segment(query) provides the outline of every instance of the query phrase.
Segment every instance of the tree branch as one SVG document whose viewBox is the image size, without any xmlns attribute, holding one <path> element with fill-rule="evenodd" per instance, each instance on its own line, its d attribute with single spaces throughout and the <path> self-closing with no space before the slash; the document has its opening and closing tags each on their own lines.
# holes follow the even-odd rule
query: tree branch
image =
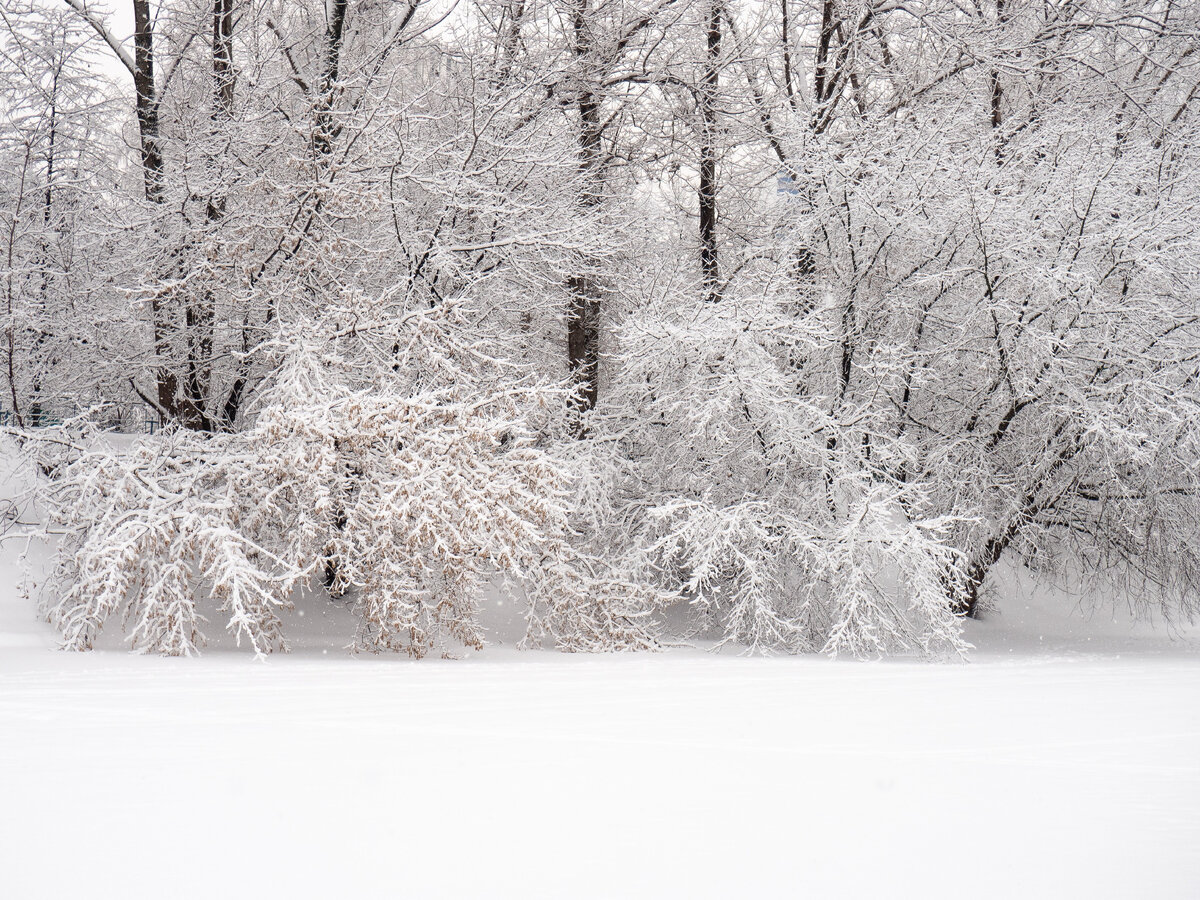
<svg viewBox="0 0 1200 900">
<path fill-rule="evenodd" d="M 79 14 L 108 45 L 113 51 L 119 60 L 129 72 L 131 76 L 135 74 L 136 70 L 133 58 L 111 31 L 97 13 L 87 8 L 85 0 L 64 0 L 64 2 Z"/>
</svg>

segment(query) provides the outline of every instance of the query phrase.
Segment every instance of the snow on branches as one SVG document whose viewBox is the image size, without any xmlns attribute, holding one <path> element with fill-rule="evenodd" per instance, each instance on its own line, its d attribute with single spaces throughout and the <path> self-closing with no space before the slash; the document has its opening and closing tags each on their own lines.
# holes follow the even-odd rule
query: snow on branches
<svg viewBox="0 0 1200 900">
<path fill-rule="evenodd" d="M 299 585 L 324 577 L 335 595 L 346 595 L 360 620 L 355 649 L 401 652 L 417 657 L 455 644 L 478 649 L 484 643 L 477 610 L 484 588 L 500 577 L 524 587 L 531 600 L 531 638 L 569 650 L 633 649 L 656 645 L 645 607 L 650 592 L 607 574 L 601 562 L 576 552 L 565 505 L 571 485 L 571 470 L 526 424 L 539 408 L 562 399 L 554 389 L 511 371 L 447 334 L 452 306 L 405 317 L 400 329 L 372 328 L 327 343 L 290 334 L 270 386 L 259 400 L 253 425 L 242 433 L 202 435 L 174 429 L 138 441 L 128 449 L 102 447 L 99 437 L 67 464 L 49 488 L 52 529 L 66 532 L 46 611 L 72 649 L 87 649 L 110 616 L 123 614 L 135 649 L 170 654 L 193 654 L 204 642 L 201 602 L 212 597 L 229 631 L 259 654 L 286 648 L 279 614 Z M 373 368 L 350 364 L 336 345 L 353 342 L 387 348 L 386 364 Z M 469 387 L 463 375 L 473 368 L 495 378 Z"/>
<path fill-rule="evenodd" d="M 283 647 L 285 614 L 298 588 L 318 581 L 359 615 L 355 648 L 422 655 L 481 645 L 480 596 L 505 589 L 526 608 L 527 644 L 582 651 L 645 648 L 695 634 L 755 651 L 961 655 L 961 619 L 986 611 L 1001 558 L 1017 556 L 1039 572 L 1121 589 L 1138 610 L 1172 619 L 1200 616 L 1200 228 L 1200 5 L 1088 0 L 1066 4 L 821 4 L 822 34 L 807 37 L 790 4 L 576 2 L 566 17 L 557 3 L 472 0 L 450 14 L 427 4 L 293 3 L 140 16 L 137 58 L 126 57 L 101 10 L 20 0 L 0 25 L 0 183 L 0 417 L 42 448 L 52 530 L 62 535 L 60 565 L 45 602 L 70 647 L 88 647 L 115 615 L 138 650 L 192 654 L 213 617 L 259 654 Z M 157 416 L 166 430 L 136 442 L 66 429 L 65 446 L 38 439 L 72 410 L 98 405 Z M 116 54 L 134 83 L 107 84 L 91 53 Z M 676 604 L 695 613 L 683 633 L 670 634 Z"/>
<path fill-rule="evenodd" d="M 229 629 L 259 654 L 284 647 L 277 610 L 290 605 L 289 594 L 301 574 L 257 545 L 251 536 L 233 528 L 234 514 L 227 471 L 229 464 L 218 447 L 184 431 L 169 431 L 124 450 L 96 446 L 78 454 L 56 476 L 48 490 L 50 531 L 63 531 L 55 576 L 47 586 L 46 612 L 70 649 L 90 649 L 102 627 L 114 613 L 122 616 L 135 649 L 173 655 L 192 655 L 204 642 L 203 621 L 194 599 L 194 583 L 203 582 L 223 613 L 229 613 Z"/>
<path fill-rule="evenodd" d="M 614 463 L 622 471 L 620 525 L 611 529 L 614 542 L 624 533 L 645 577 L 656 579 L 703 614 L 721 644 L 738 643 L 754 651 L 819 652 L 867 657 L 898 653 L 961 655 L 967 649 L 947 599 L 960 576 L 961 559 L 947 541 L 954 516 L 928 517 L 920 487 L 880 477 L 877 465 L 863 455 L 870 438 L 874 459 L 903 458 L 907 452 L 894 435 L 869 431 L 869 422 L 828 414 L 828 398 L 802 391 L 799 362 L 817 356 L 829 341 L 816 315 L 799 316 L 788 304 L 762 298 L 686 309 L 678 315 L 653 306 L 623 329 L 622 364 L 630 379 L 615 386 L 631 415 L 606 421 L 610 443 L 621 448 Z"/>
</svg>

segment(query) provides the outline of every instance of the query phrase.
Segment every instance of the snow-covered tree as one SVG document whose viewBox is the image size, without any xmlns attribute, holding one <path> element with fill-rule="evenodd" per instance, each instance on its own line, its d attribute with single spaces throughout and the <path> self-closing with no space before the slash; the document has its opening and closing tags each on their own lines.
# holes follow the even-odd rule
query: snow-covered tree
<svg viewBox="0 0 1200 900">
<path fill-rule="evenodd" d="M 299 584 L 318 581 L 361 614 L 358 647 L 425 653 L 478 644 L 480 592 L 506 584 L 529 611 L 529 642 L 582 650 L 643 647 L 695 635 L 762 652 L 962 654 L 961 620 L 986 606 L 990 573 L 1006 553 L 1039 570 L 1118 581 L 1148 610 L 1179 617 L 1197 613 L 1197 279 L 1200 275 L 1200 64 L 1195 3 L 1086 0 L 1077 3 L 673 0 L 476 0 L 458 5 L 366 0 L 132 0 L 135 33 L 126 41 L 103 6 L 67 0 L 54 11 L 41 2 L 0 17 L 0 168 L 4 410 L 34 438 L 53 408 L 138 403 L 168 427 L 125 448 L 73 424 L 46 447 L 47 499 L 62 539 L 62 565 L 47 607 L 73 646 L 87 646 L 110 615 L 125 611 L 137 648 L 188 653 L 201 643 L 203 604 L 215 597 L 232 629 L 262 653 L 283 643 L 281 612 Z M 685 631 L 671 633 L 676 603 L 693 611 Z M 117 82 L 91 65 L 105 53 Z"/>
<path fill-rule="evenodd" d="M 577 549 L 570 523 L 571 468 L 530 427 L 562 393 L 498 362 L 460 338 L 453 304 L 416 312 L 393 324 L 355 322 L 352 308 L 333 313 L 340 330 L 305 329 L 281 343 L 279 365 L 258 401 L 253 426 L 237 433 L 208 435 L 178 428 L 114 449 L 100 435 L 68 452 L 55 442 L 48 445 L 62 468 L 49 491 L 50 527 L 64 534 L 59 570 L 46 595 L 45 608 L 71 648 L 87 649 L 109 618 L 122 615 L 136 650 L 190 655 L 204 643 L 205 601 L 225 618 L 228 630 L 261 654 L 286 647 L 280 614 L 298 585 L 329 577 L 332 593 L 347 599 L 362 621 L 354 646 L 366 650 L 399 650 L 418 657 L 456 644 L 476 649 L 483 645 L 477 606 L 492 583 L 510 585 L 529 601 L 530 638 L 570 650 L 631 649 L 656 645 L 648 610 L 656 595 Z M 372 349 L 380 356 L 377 366 L 351 362 L 353 350 Z M 314 331 L 333 335 L 325 341 L 306 336 Z"/>
</svg>

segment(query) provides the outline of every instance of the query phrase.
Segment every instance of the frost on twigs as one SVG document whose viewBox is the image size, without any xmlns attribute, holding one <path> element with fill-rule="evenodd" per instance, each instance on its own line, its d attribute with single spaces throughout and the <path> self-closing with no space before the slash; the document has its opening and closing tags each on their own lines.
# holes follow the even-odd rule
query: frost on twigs
<svg viewBox="0 0 1200 900">
<path fill-rule="evenodd" d="M 844 515 L 822 538 L 817 536 L 811 556 L 812 572 L 805 593 L 810 602 L 824 602 L 830 612 L 822 650 L 833 655 L 843 654 L 861 658 L 914 652 L 924 656 L 964 656 L 969 647 L 961 635 L 961 619 L 952 613 L 946 598 L 953 596 L 961 575 L 961 557 L 947 542 L 953 518 L 914 520 L 903 514 L 899 503 L 880 490 L 857 498 Z"/>
<path fill-rule="evenodd" d="M 92 448 L 78 454 L 47 489 L 50 531 L 63 531 L 54 578 L 47 585 L 45 612 L 71 649 L 90 649 L 102 627 L 114 613 L 122 616 L 135 650 L 192 656 L 204 644 L 203 615 L 197 610 L 196 595 L 203 590 L 216 600 L 218 611 L 228 614 L 228 630 L 259 654 L 286 648 L 277 611 L 291 606 L 289 596 L 301 572 L 256 544 L 255 536 L 238 528 L 227 450 L 229 437 L 206 439 L 179 430 L 140 441 L 128 450 L 107 449 L 93 436 Z"/>
<path fill-rule="evenodd" d="M 601 525 L 638 560 L 643 577 L 687 600 L 722 646 L 735 644 L 754 652 L 821 652 L 863 657 L 903 654 L 960 656 L 968 649 L 949 601 L 960 576 L 960 556 L 948 541 L 955 517 L 930 517 L 920 488 L 887 475 L 883 465 L 905 459 L 909 448 L 861 414 L 829 415 L 830 400 L 802 384 L 796 361 L 821 352 L 823 338 L 817 314 L 801 318 L 785 305 L 766 298 L 675 312 L 652 306 L 627 327 L 621 353 L 628 379 L 617 384 L 633 414 L 605 422 L 616 474 L 614 520 Z"/>
<path fill-rule="evenodd" d="M 786 512 L 764 501 L 749 500 L 718 507 L 709 501 L 676 499 L 662 504 L 651 512 L 659 538 L 654 548 L 667 570 L 684 574 L 683 595 L 718 624 L 720 645 L 738 643 L 753 652 L 818 652 L 864 658 L 913 653 L 926 657 L 961 656 L 969 649 L 961 634 L 961 622 L 946 602 L 959 566 L 957 555 L 945 542 L 946 521 L 910 521 L 884 492 L 877 492 L 817 521 Z"/>
<path fill-rule="evenodd" d="M 551 566 L 541 566 L 531 594 L 527 617 L 528 631 L 522 647 L 551 645 L 566 652 L 582 652 L 646 650 L 659 648 L 658 628 L 654 614 L 665 598 L 661 592 L 628 576 L 614 574 L 612 563 L 569 550 Z"/>
<path fill-rule="evenodd" d="M 544 405 L 561 401 L 560 391 L 521 376 L 452 336 L 454 310 L 447 308 L 322 342 L 295 332 L 279 343 L 286 349 L 256 408 L 253 424 L 242 433 L 201 435 L 172 430 L 141 440 L 128 450 L 97 448 L 79 453 L 48 489 L 55 528 L 66 532 L 48 613 L 72 649 L 87 649 L 113 614 L 123 614 L 135 649 L 176 655 L 194 653 L 204 643 L 198 602 L 213 597 L 229 631 L 259 654 L 286 648 L 278 610 L 290 608 L 293 589 L 317 576 L 328 579 L 334 595 L 345 595 L 360 621 L 353 647 L 369 651 L 401 651 L 419 658 L 452 642 L 477 650 L 484 643 L 477 608 L 485 585 L 500 576 L 522 583 L 531 599 L 531 640 L 570 650 L 634 649 L 653 645 L 644 591 L 577 551 L 566 510 L 573 475 L 564 458 L 525 424 Z M 358 360 L 383 347 L 379 369 L 348 363 L 344 348 L 355 341 Z"/>
</svg>

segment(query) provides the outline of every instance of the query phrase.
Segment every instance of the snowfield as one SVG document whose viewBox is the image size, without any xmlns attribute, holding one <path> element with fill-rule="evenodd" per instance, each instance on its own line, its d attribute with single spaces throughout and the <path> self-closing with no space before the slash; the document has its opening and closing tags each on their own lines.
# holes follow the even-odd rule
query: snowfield
<svg viewBox="0 0 1200 900">
<path fill-rule="evenodd" d="M 970 625 L 977 650 L 970 664 L 858 663 L 817 658 L 750 658 L 685 649 L 654 655 L 592 657 L 527 652 L 496 645 L 464 661 L 346 656 L 348 619 L 312 601 L 293 654 L 259 662 L 219 645 L 197 660 L 127 655 L 118 644 L 87 654 L 60 653 L 28 601 L 9 589 L 0 603 L 0 895 L 7 897 L 799 897 L 1194 898 L 1200 895 L 1200 658 L 1194 638 L 1154 636 L 1119 625 L 1071 622 L 1057 612 L 1012 600 L 1013 612 Z"/>
<path fill-rule="evenodd" d="M 1200 900 L 1200 0 L 261 0 L 0 0 L 0 900 L 326 900 L 460 898 L 531 900 Z M 524 631 L 556 650 L 519 652 Z"/>
</svg>

